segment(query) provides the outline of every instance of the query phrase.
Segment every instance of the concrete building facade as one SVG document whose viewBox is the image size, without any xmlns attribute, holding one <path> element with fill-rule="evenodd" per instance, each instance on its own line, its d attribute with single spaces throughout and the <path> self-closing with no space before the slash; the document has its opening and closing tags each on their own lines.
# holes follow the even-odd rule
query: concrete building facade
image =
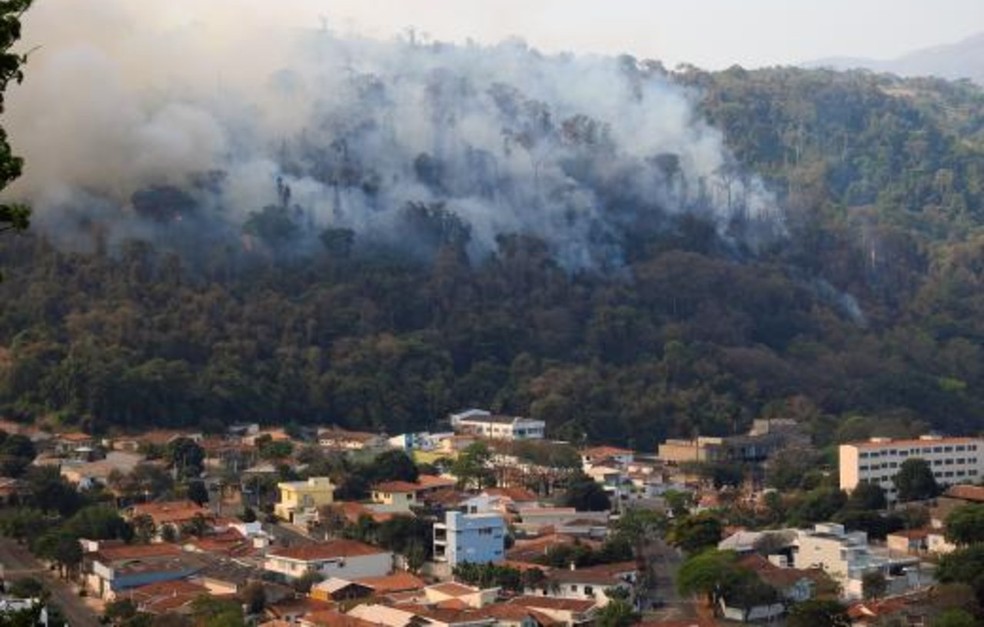
<svg viewBox="0 0 984 627">
<path fill-rule="evenodd" d="M 912 458 L 924 459 L 929 463 L 937 482 L 942 485 L 979 482 L 984 476 L 984 438 L 946 437 L 924 435 L 917 439 L 903 439 L 873 438 L 867 441 L 844 444 L 839 447 L 839 466 L 840 488 L 850 492 L 861 483 L 875 483 L 883 488 L 889 501 L 896 501 L 897 495 L 893 480 L 903 462 Z"/>
<path fill-rule="evenodd" d="M 528 418 L 499 415 L 493 415 L 489 411 L 473 409 L 450 416 L 451 425 L 455 432 L 479 436 L 492 439 L 514 440 L 543 439 L 545 432 L 545 422 Z"/>
<path fill-rule="evenodd" d="M 438 562 L 446 562 L 452 567 L 465 562 L 482 563 L 503 561 L 505 557 L 505 544 L 506 526 L 503 517 L 498 514 L 485 513 L 467 514 L 457 511 L 450 511 L 445 513 L 445 523 L 434 523 L 434 560 Z"/>
</svg>

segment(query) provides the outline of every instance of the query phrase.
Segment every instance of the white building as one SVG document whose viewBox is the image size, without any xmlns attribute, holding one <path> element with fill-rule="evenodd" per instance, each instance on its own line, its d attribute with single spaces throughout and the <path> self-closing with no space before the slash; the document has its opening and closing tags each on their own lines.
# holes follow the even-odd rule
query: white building
<svg viewBox="0 0 984 627">
<path fill-rule="evenodd" d="M 795 541 L 794 564 L 797 569 L 821 568 L 842 586 L 842 595 L 849 599 L 862 598 L 862 582 L 864 574 L 879 571 L 885 575 L 889 587 L 888 594 L 898 594 L 921 585 L 918 569 L 919 559 L 910 557 L 896 558 L 875 554 L 869 546 L 866 533 L 862 531 L 846 531 L 843 525 L 835 523 L 817 523 L 812 530 L 797 530 L 797 537 Z"/>
<path fill-rule="evenodd" d="M 839 466 L 840 488 L 850 492 L 860 483 L 875 483 L 883 488 L 889 501 L 896 500 L 896 491 L 893 480 L 903 462 L 911 458 L 919 458 L 928 462 L 938 483 L 944 485 L 963 483 L 975 483 L 984 478 L 984 439 L 964 437 L 953 438 L 925 435 L 917 439 L 905 439 L 873 438 L 867 441 L 844 444 L 839 447 Z"/>
<path fill-rule="evenodd" d="M 388 442 L 391 447 L 409 451 L 411 450 L 430 451 L 440 449 L 442 441 L 454 435 L 453 432 L 442 432 L 438 433 L 424 432 L 408 432 L 388 438 Z"/>
<path fill-rule="evenodd" d="M 309 572 L 317 573 L 324 578 L 337 577 L 350 580 L 359 578 L 384 576 L 391 572 L 393 565 L 393 556 L 390 552 L 353 540 L 335 540 L 330 542 L 277 548 L 268 552 L 264 565 L 266 571 L 278 574 L 288 579 L 297 579 Z"/>
<path fill-rule="evenodd" d="M 448 563 L 452 568 L 461 563 L 470 562 L 479 563 L 504 561 L 506 526 L 503 517 L 498 514 L 485 513 L 467 514 L 456 511 L 448 511 L 445 516 L 445 523 L 434 523 L 434 561 Z"/>
<path fill-rule="evenodd" d="M 450 419 L 451 425 L 456 433 L 462 433 L 494 439 L 514 440 L 535 439 L 543 439 L 545 431 L 545 422 L 528 418 L 500 415 L 494 415 L 487 411 L 476 409 L 471 409 L 457 414 L 451 414 Z"/>
</svg>

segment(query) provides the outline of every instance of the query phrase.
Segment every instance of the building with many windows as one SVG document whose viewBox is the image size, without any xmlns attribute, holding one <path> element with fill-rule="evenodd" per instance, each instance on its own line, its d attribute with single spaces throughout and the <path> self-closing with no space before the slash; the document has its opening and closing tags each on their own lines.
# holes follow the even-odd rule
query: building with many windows
<svg viewBox="0 0 984 627">
<path fill-rule="evenodd" d="M 917 439 L 903 439 L 873 438 L 867 441 L 844 444 L 839 447 L 839 466 L 840 488 L 850 492 L 861 483 L 876 483 L 884 489 L 889 501 L 896 500 L 896 492 L 893 480 L 903 462 L 911 458 L 920 458 L 928 462 L 938 483 L 942 485 L 979 482 L 984 476 L 984 438 L 956 437 L 944 437 L 932 435 L 924 435 Z"/>
<path fill-rule="evenodd" d="M 465 562 L 482 563 L 503 561 L 505 557 L 505 545 L 506 525 L 502 516 L 494 513 L 468 514 L 456 511 L 448 511 L 445 516 L 445 523 L 434 523 L 434 560 L 438 562 L 446 562 L 452 567 Z"/>
<path fill-rule="evenodd" d="M 449 416 L 451 425 L 456 433 L 460 433 L 494 439 L 513 440 L 543 439 L 545 431 L 545 422 L 528 418 L 499 415 L 494 415 L 485 410 L 472 409 Z"/>
</svg>

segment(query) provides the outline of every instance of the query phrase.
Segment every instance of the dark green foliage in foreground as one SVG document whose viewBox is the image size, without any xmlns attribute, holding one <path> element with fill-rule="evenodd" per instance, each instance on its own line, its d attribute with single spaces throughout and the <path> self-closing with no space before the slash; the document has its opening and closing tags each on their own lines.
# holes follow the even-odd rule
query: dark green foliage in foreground
<svg viewBox="0 0 984 627">
<path fill-rule="evenodd" d="M 108 242 L 93 217 L 64 226 L 86 253 L 59 250 L 41 233 L 0 241 L 0 264 L 8 273 L 0 294 L 0 413 L 25 421 L 47 413 L 90 430 L 192 425 L 214 429 L 235 421 L 338 425 L 375 432 L 427 429 L 448 412 L 473 405 L 545 419 L 550 434 L 571 442 L 608 441 L 650 450 L 667 436 L 721 435 L 744 429 L 755 416 L 784 416 L 808 423 L 823 445 L 835 439 L 837 419 L 857 416 L 840 437 L 919 431 L 930 425 L 952 433 L 984 429 L 984 163 L 983 96 L 971 85 L 922 79 L 905 81 L 870 74 L 781 69 L 746 72 L 738 68 L 713 74 L 687 69 L 671 79 L 700 88 L 702 113 L 721 130 L 745 171 L 762 174 L 783 209 L 786 237 L 765 246 L 753 245 L 752 226 L 739 220 L 722 230 L 691 215 L 656 215 L 619 196 L 617 181 L 607 182 L 604 210 L 620 216 L 624 266 L 616 272 L 567 272 L 541 241 L 521 234 L 503 235 L 489 258 L 467 258 L 459 236 L 441 238 L 429 264 L 368 246 L 351 232 L 310 233 L 277 210 L 256 212 L 246 229 L 277 252 L 308 236 L 314 246 L 291 256 L 244 249 L 236 232 L 217 243 L 212 231 L 160 227 L 155 241 Z M 817 499 L 803 519 L 828 509 L 828 499 Z M 196 465 L 183 462 L 178 467 L 190 478 Z M 454 226 L 453 206 L 442 217 Z"/>
</svg>

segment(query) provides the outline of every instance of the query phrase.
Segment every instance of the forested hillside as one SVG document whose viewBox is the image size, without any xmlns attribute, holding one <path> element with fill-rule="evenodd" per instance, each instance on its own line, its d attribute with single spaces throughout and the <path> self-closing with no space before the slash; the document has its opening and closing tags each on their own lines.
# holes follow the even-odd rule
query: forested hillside
<svg viewBox="0 0 984 627">
<path fill-rule="evenodd" d="M 187 189 L 155 186 L 134 194 L 131 208 L 154 227 L 114 240 L 100 226 L 106 207 L 77 206 L 61 225 L 55 220 L 0 243 L 0 411 L 20 420 L 53 419 L 97 430 L 195 424 L 216 428 L 231 421 L 338 425 L 391 432 L 428 427 L 452 410 L 474 405 L 543 418 L 554 437 L 611 441 L 650 449 L 663 437 L 732 433 L 763 414 L 807 421 L 820 439 L 918 430 L 927 424 L 951 432 L 980 431 L 984 421 L 984 94 L 970 84 L 820 70 L 778 69 L 707 73 L 689 67 L 668 78 L 693 90 L 707 123 L 722 130 L 736 161 L 712 183 L 731 200 L 731 190 L 747 193 L 754 173 L 775 196 L 781 224 L 765 237 L 754 218 L 737 215 L 725 226 L 696 206 L 687 211 L 636 211 L 640 192 L 615 174 L 597 181 L 595 162 L 565 161 L 571 177 L 591 180 L 612 230 L 598 236 L 619 241 L 620 259 L 602 264 L 566 264 L 542 238 L 528 233 L 499 234 L 490 256 L 469 252 L 470 227 L 457 218 L 454 204 L 406 204 L 400 236 L 416 241 L 414 254 L 387 242 L 368 242 L 347 228 L 319 229 L 316 248 L 302 246 L 297 234 L 313 228 L 303 213 L 292 209 L 289 190 L 277 189 L 281 203 L 256 209 L 240 232 L 204 227 L 193 211 L 195 189 L 217 184 L 222 175 L 203 176 Z M 420 182 L 439 189 L 446 174 L 439 163 L 422 158 L 414 164 Z M 376 184 L 343 169 L 331 174 L 334 187 Z M 671 180 L 674 159 L 663 155 L 655 164 Z M 579 132 L 599 132 L 583 119 Z"/>
</svg>

